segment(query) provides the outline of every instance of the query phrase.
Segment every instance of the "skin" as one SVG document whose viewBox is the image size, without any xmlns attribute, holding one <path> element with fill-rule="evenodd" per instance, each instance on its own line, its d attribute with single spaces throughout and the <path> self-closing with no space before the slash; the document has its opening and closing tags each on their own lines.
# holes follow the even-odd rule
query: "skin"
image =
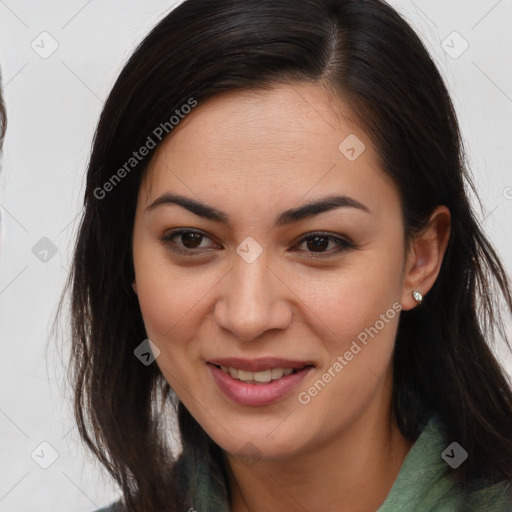
<svg viewBox="0 0 512 512">
<path fill-rule="evenodd" d="M 298 401 L 298 393 L 309 389 L 365 329 L 373 325 L 397 302 L 406 310 L 417 306 L 412 290 L 427 294 L 438 274 L 449 237 L 449 211 L 444 205 L 436 208 L 427 227 L 406 251 L 399 195 L 394 183 L 378 168 L 376 151 L 348 108 L 320 84 L 281 84 L 265 91 L 234 91 L 217 96 L 196 107 L 175 129 L 154 156 L 140 188 L 133 234 L 134 283 L 149 338 L 159 347 L 158 367 L 192 415 L 226 454 L 231 488 L 231 510 L 237 512 L 314 510 L 364 512 L 375 511 L 385 499 L 411 446 L 399 431 L 390 412 L 392 381 L 392 354 L 400 315 L 396 314 L 339 373 L 305 406 Z M 313 362 L 315 366 L 298 388 L 274 405 L 242 406 L 231 402 L 215 385 L 205 361 L 217 357 L 258 358 L 266 355 Z M 332 194 L 350 196 L 366 206 L 369 212 L 353 207 L 339 207 L 280 227 L 273 222 L 283 211 Z M 229 215 L 228 224 L 205 219 L 176 204 L 147 208 L 164 193 L 178 194 L 207 204 Z M 176 237 L 173 246 L 194 252 L 195 257 L 176 253 L 160 239 L 177 227 L 201 230 L 206 236 L 190 246 L 190 238 Z M 337 242 L 327 239 L 320 250 L 302 238 L 316 230 L 354 243 L 355 247 L 336 252 Z M 355 161 L 349 161 L 337 147 L 350 134 L 355 134 L 367 147 Z M 249 265 L 235 250 L 248 235 L 256 240 L 264 251 Z M 253 458 L 245 458 L 250 440 Z"/>
</svg>

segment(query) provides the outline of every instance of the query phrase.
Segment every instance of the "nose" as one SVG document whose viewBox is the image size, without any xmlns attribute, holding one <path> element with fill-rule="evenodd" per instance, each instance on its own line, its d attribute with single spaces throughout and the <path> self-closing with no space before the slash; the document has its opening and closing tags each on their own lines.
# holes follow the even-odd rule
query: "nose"
<svg viewBox="0 0 512 512">
<path fill-rule="evenodd" d="M 217 324 L 221 327 L 228 330 L 240 341 L 250 341 L 257 338 L 267 331 L 275 329 L 285 329 L 291 324 L 293 313 L 293 307 L 290 295 L 293 295 L 276 273 L 268 265 L 265 257 L 261 256 L 249 264 L 241 258 L 237 258 L 231 271 L 223 282 L 220 296 L 215 306 L 215 316 Z"/>
</svg>

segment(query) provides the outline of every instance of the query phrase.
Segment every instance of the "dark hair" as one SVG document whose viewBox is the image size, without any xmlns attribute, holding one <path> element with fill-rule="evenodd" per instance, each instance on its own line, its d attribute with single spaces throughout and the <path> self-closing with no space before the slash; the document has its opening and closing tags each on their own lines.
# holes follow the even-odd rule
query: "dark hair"
<svg viewBox="0 0 512 512">
<path fill-rule="evenodd" d="M 401 313 L 395 349 L 392 408 L 403 436 L 415 441 L 430 414 L 438 411 L 451 435 L 471 456 L 453 475 L 463 484 L 512 480 L 512 394 L 508 380 L 488 345 L 498 332 L 506 339 L 500 313 L 500 296 L 512 312 L 512 299 L 503 265 L 481 229 L 467 196 L 476 192 L 465 165 L 465 157 L 454 109 L 442 77 L 415 32 L 392 8 L 380 0 L 186 0 L 162 20 L 141 43 L 123 69 L 106 102 L 96 132 L 88 171 L 83 213 L 70 279 L 73 339 L 71 372 L 75 393 L 75 412 L 81 436 L 122 488 L 126 510 L 186 510 L 173 459 L 161 428 L 165 406 L 178 401 L 156 365 L 143 366 L 132 351 L 147 337 L 137 298 L 131 287 L 134 275 L 131 241 L 139 184 L 154 150 L 99 200 L 99 192 L 157 128 L 192 98 L 200 102 L 227 90 L 263 88 L 300 81 L 328 85 L 353 111 L 375 145 L 382 168 L 396 184 L 401 198 L 407 242 L 424 227 L 436 205 L 446 205 L 451 213 L 451 235 L 439 276 L 420 307 Z M 181 404 L 177 405 L 182 439 L 198 446 L 209 459 L 213 476 L 227 488 L 221 451 Z"/>
</svg>

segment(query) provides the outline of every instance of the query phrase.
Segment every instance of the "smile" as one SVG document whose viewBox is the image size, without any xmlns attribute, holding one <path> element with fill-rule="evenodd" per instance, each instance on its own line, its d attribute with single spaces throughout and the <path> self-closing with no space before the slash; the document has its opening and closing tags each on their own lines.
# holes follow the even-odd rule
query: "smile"
<svg viewBox="0 0 512 512">
<path fill-rule="evenodd" d="M 231 401 L 239 405 L 252 406 L 258 406 L 269 405 L 285 398 L 301 383 L 309 372 L 313 369 L 314 365 L 308 362 L 299 362 L 272 358 L 255 360 L 232 359 L 209 361 L 207 364 L 217 389 Z"/>
<path fill-rule="evenodd" d="M 291 368 L 274 368 L 262 371 L 255 372 L 242 370 L 232 367 L 220 366 L 221 370 L 225 373 L 230 375 L 233 378 L 245 382 L 249 382 L 257 384 L 262 383 L 264 384 L 272 381 L 281 379 L 283 376 L 287 376 L 298 370 Z"/>
</svg>

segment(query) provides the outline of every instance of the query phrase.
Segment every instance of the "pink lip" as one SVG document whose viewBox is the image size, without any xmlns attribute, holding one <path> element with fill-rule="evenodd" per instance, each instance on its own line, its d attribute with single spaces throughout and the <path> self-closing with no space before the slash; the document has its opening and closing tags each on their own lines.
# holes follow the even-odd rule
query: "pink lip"
<svg viewBox="0 0 512 512">
<path fill-rule="evenodd" d="M 207 365 L 210 370 L 217 385 L 224 394 L 234 402 L 240 405 L 253 406 L 259 406 L 271 404 L 283 398 L 299 385 L 312 368 L 311 366 L 304 367 L 296 372 L 265 384 L 257 383 L 259 384 L 247 383 L 233 378 L 212 363 Z M 290 368 L 294 367 L 280 364 L 271 366 L 266 363 L 266 369 L 271 367 Z M 244 368 L 233 364 L 227 365 L 223 364 L 223 366 L 230 366 L 241 369 L 247 369 L 247 364 Z M 245 370 L 248 371 L 261 371 L 259 370 Z"/>
</svg>

